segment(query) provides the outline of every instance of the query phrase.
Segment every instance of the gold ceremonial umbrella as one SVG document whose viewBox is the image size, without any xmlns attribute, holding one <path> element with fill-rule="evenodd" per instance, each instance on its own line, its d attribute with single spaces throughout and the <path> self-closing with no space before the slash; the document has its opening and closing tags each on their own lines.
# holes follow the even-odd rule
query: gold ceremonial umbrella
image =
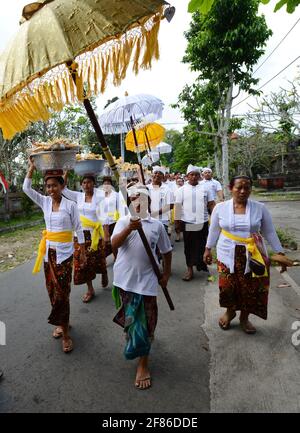
<svg viewBox="0 0 300 433">
<path fill-rule="evenodd" d="M 120 176 L 88 97 L 104 92 L 108 75 L 112 76 L 114 84 L 118 86 L 125 77 L 130 61 L 133 61 L 133 69 L 136 74 L 140 68 L 146 69 L 151 67 L 152 59 L 159 59 L 158 33 L 161 20 L 165 17 L 170 21 L 176 10 L 163 0 L 38 0 L 24 7 L 19 30 L 0 57 L 0 125 L 4 138 L 11 139 L 18 132 L 25 130 L 32 122 L 49 119 L 52 110 L 59 111 L 67 104 L 82 102 L 94 128 L 105 156 L 117 180 Z M 139 233 L 158 278 L 160 273 L 142 228 Z M 165 292 L 170 308 L 174 308 L 167 292 Z"/>
<path fill-rule="evenodd" d="M 108 75 L 112 75 L 114 84 L 118 85 L 125 77 L 129 62 L 133 59 L 133 69 L 137 74 L 140 68 L 150 68 L 153 57 L 159 59 L 159 50 L 157 38 L 161 20 L 164 16 L 165 4 L 163 0 L 79 0 L 40 0 L 25 6 L 19 30 L 0 57 L 0 124 L 5 138 L 10 139 L 18 132 L 24 130 L 32 121 L 47 120 L 51 114 L 50 109 L 60 111 L 65 104 L 73 103 L 84 100 L 84 84 L 87 97 L 104 92 Z M 74 72 L 76 84 L 72 78 L 69 68 Z"/>
<path fill-rule="evenodd" d="M 160 125 L 161 124 L 155 123 L 150 123 L 139 129 L 136 129 L 135 133 L 136 137 L 136 142 L 133 131 L 128 131 L 125 141 L 126 149 L 133 152 L 150 151 L 154 148 L 164 139 L 165 133 L 165 128 Z"/>
</svg>

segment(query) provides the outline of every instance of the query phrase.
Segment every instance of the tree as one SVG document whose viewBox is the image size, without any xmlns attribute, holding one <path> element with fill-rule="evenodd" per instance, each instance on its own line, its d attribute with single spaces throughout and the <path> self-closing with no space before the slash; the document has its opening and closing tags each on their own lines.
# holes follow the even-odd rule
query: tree
<svg viewBox="0 0 300 433">
<path fill-rule="evenodd" d="M 168 143 L 170 143 L 173 147 L 173 162 L 171 166 L 172 170 L 175 171 L 185 172 L 187 167 L 190 163 L 196 165 L 200 166 L 207 165 L 208 162 L 212 153 L 212 141 L 200 135 L 193 125 L 189 125 L 183 128 L 183 133 L 176 132 L 174 135 L 176 137 L 174 141 L 168 139 Z"/>
<path fill-rule="evenodd" d="M 255 131 L 249 131 L 249 136 L 240 137 L 232 143 L 230 155 L 232 169 L 236 168 L 232 174 L 238 170 L 240 174 L 245 174 L 253 178 L 255 174 L 266 171 L 270 173 L 273 163 L 280 156 L 281 148 L 281 142 L 275 134 L 264 134 L 258 127 Z"/>
<path fill-rule="evenodd" d="M 257 102 L 257 108 L 253 109 L 253 112 L 245 114 L 245 118 L 249 126 L 256 125 L 267 132 L 272 131 L 277 132 L 279 137 L 284 141 L 288 142 L 298 138 L 300 134 L 299 120 L 300 110 L 300 101 L 299 86 L 295 82 L 290 83 L 291 87 L 288 89 L 281 88 L 278 92 L 271 92 L 270 95 L 263 97 Z"/>
<path fill-rule="evenodd" d="M 214 165 L 217 177 L 221 179 L 221 166 L 220 161 L 221 157 L 220 140 L 220 123 L 218 120 L 218 111 L 220 104 L 220 96 L 217 85 L 215 85 L 211 80 L 202 84 L 199 79 L 191 86 L 186 85 L 180 94 L 178 99 L 178 103 L 173 106 L 175 107 L 179 107 L 181 110 L 185 119 L 190 125 L 194 125 L 195 128 L 207 144 L 207 152 L 210 156 L 213 142 L 213 153 Z M 234 129 L 238 127 L 235 121 Z"/>
<path fill-rule="evenodd" d="M 196 12 L 192 17 L 190 28 L 185 34 L 188 41 L 186 52 L 183 61 L 191 65 L 192 70 L 199 71 L 199 82 L 207 83 L 218 92 L 219 105 L 216 114 L 218 125 L 212 125 L 214 130 L 218 131 L 221 140 L 222 150 L 222 178 L 224 186 L 229 184 L 228 151 L 228 135 L 230 128 L 232 103 L 241 90 L 254 94 L 259 93 L 254 89 L 259 80 L 252 78 L 253 68 L 264 51 L 264 47 L 272 32 L 267 27 L 264 16 L 257 16 L 258 8 L 258 0 L 215 0 L 209 12 L 205 15 Z M 237 94 L 233 96 L 234 86 L 237 90 Z"/>
<path fill-rule="evenodd" d="M 207 14 L 210 10 L 215 0 L 190 0 L 188 7 L 188 12 L 193 13 L 199 11 L 203 14 Z M 274 11 L 275 12 L 282 8 L 282 7 L 286 5 L 286 9 L 288 13 L 293 13 L 298 5 L 300 4 L 300 0 L 281 0 L 277 2 L 275 6 Z M 261 3 L 266 4 L 267 4 L 271 1 L 269 0 L 261 0 Z"/>
<path fill-rule="evenodd" d="M 12 140 L 7 140 L 3 138 L 2 132 L 0 129 L 0 169 L 11 186 L 17 182 L 18 178 L 24 178 L 24 164 L 27 159 L 27 155 L 26 151 L 29 146 L 29 144 L 26 131 L 16 135 Z"/>
</svg>

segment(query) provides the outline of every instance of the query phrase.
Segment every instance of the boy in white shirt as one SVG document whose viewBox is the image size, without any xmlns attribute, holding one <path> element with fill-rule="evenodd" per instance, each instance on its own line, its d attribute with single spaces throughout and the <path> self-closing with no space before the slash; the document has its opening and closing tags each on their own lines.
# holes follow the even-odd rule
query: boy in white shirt
<svg viewBox="0 0 300 433">
<path fill-rule="evenodd" d="M 151 378 L 148 366 L 149 353 L 157 321 L 157 300 L 158 284 L 166 288 L 171 270 L 172 248 L 167 234 L 161 222 L 151 217 L 149 211 L 150 200 L 148 188 L 143 185 L 139 185 L 129 188 L 129 198 L 138 218 L 134 220 L 131 216 L 122 217 L 117 223 L 112 236 L 112 247 L 119 251 L 114 265 L 114 282 L 113 295 L 117 307 L 121 307 L 113 321 L 123 327 L 127 335 L 128 339 L 125 351 L 125 357 L 130 360 L 139 357 L 136 375 L 135 386 L 139 389 L 148 389 L 151 385 Z M 162 278 L 158 281 L 137 230 L 142 227 L 154 255 L 157 246 L 160 250 L 163 257 L 164 264 Z M 120 301 L 119 296 L 122 301 L 122 306 Z"/>
</svg>

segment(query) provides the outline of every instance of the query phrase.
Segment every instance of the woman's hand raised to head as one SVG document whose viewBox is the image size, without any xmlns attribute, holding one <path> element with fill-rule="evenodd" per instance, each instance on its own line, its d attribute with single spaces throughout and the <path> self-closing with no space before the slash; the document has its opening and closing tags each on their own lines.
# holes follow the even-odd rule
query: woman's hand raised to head
<svg viewBox="0 0 300 433">
<path fill-rule="evenodd" d="M 32 177 L 33 172 L 37 169 L 36 168 L 34 164 L 34 160 L 32 156 L 31 155 L 28 159 L 28 165 L 27 178 L 31 179 Z"/>
</svg>

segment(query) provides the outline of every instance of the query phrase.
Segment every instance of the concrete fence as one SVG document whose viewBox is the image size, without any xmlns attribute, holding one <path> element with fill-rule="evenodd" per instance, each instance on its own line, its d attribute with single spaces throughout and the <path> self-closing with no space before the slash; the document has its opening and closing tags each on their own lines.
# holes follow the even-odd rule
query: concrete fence
<svg viewBox="0 0 300 433">
<path fill-rule="evenodd" d="M 21 192 L 16 192 L 18 193 L 8 193 L 8 196 L 0 195 L 0 220 L 5 220 L 9 217 L 22 216 L 22 214 L 25 214 L 23 206 L 25 195 L 25 194 Z M 39 208 L 33 203 L 32 208 L 33 211 L 35 211 Z"/>
</svg>

